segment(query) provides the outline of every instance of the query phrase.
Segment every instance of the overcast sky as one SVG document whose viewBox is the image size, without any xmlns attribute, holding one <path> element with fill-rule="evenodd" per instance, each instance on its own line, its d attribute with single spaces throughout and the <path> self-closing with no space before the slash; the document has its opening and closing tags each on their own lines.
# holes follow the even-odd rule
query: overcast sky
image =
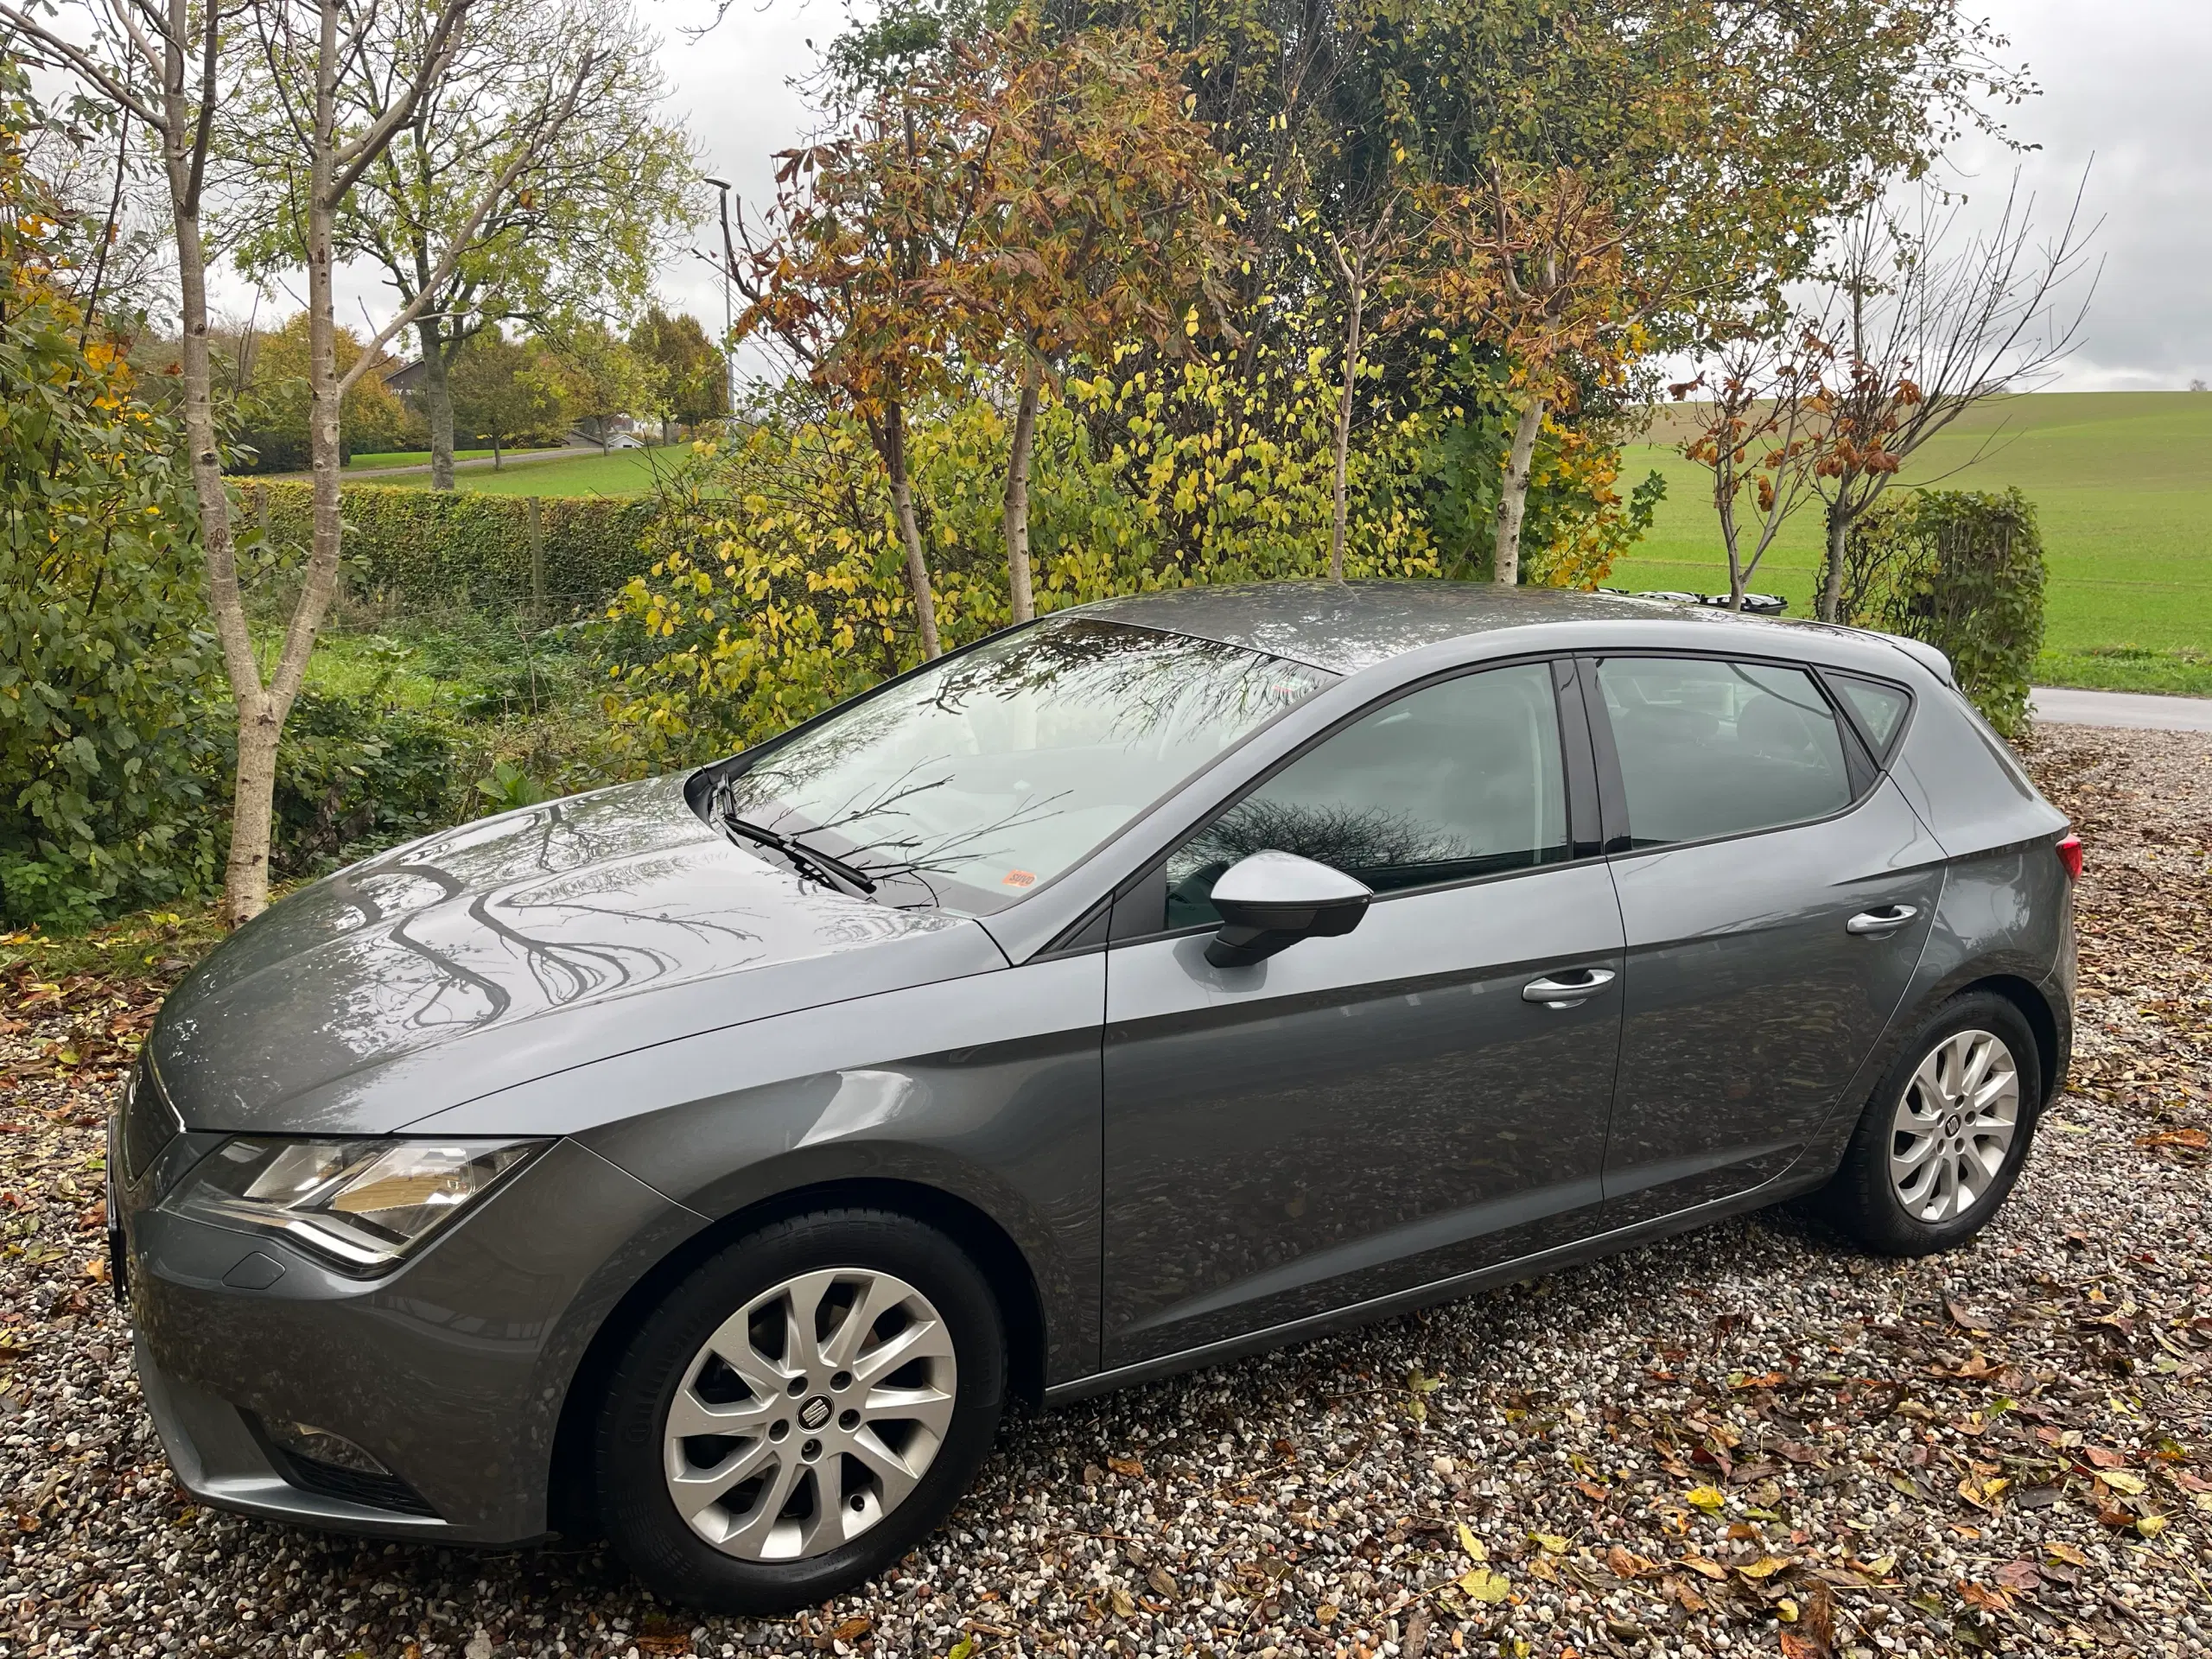
<svg viewBox="0 0 2212 1659">
<path fill-rule="evenodd" d="M 2204 83 L 2212 59 L 2212 0 L 1982 0 L 2043 88 L 2043 95 L 2007 113 L 2012 132 L 2038 148 L 2024 158 L 2024 186 L 2035 193 L 2039 223 L 2060 218 L 2088 167 L 2087 218 L 2102 220 L 2094 247 L 2104 263 L 2083 345 L 2067 366 L 2062 385 L 2073 390 L 2182 388 L 2195 376 L 2212 379 L 2212 103 Z M 683 32 L 711 18 L 713 0 L 654 0 L 645 10 L 666 35 L 663 58 L 672 87 L 671 109 L 689 121 L 713 172 L 731 181 L 749 201 L 770 194 L 769 154 L 794 142 L 805 125 L 805 102 L 789 83 L 816 61 L 807 41 L 827 41 L 846 16 L 842 0 L 735 0 L 720 25 L 696 41 Z M 686 251 L 664 267 L 662 293 L 718 332 L 723 301 L 715 270 Z M 1978 203 L 2002 195 L 2016 159 L 1993 145 L 1962 149 L 1951 178 Z M 711 222 L 699 226 L 696 245 L 711 250 L 720 237 Z"/>
</svg>

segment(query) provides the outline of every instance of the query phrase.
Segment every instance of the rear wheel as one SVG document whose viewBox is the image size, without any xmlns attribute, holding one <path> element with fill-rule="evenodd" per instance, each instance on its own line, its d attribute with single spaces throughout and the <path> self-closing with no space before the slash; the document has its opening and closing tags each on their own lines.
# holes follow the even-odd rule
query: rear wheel
<svg viewBox="0 0 2212 1659">
<path fill-rule="evenodd" d="M 1822 1196 L 1831 1217 L 1862 1244 L 1886 1255 L 1915 1255 L 1953 1248 L 1980 1231 L 2007 1197 L 2025 1160 L 2043 1097 L 2039 1059 L 2032 1033 L 2015 1004 L 1993 993 L 1967 993 L 1943 1005 L 1904 1050 L 1869 1102 L 1837 1174 Z"/>
<path fill-rule="evenodd" d="M 684 1280 L 632 1339 L 611 1378 L 598 1436 L 598 1473 L 607 1534 L 639 1578 L 667 1599 L 714 1611 L 760 1614 L 817 1602 L 867 1580 L 899 1559 L 953 1508 L 988 1451 L 1002 1408 L 1007 1363 L 999 1312 L 982 1274 L 950 1239 L 910 1217 L 886 1211 L 839 1209 L 773 1224 L 723 1249 Z"/>
</svg>

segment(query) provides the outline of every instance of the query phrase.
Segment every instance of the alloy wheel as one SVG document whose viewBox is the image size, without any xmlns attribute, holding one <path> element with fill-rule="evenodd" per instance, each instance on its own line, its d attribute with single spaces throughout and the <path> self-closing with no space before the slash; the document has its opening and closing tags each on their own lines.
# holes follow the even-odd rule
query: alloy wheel
<svg viewBox="0 0 2212 1659">
<path fill-rule="evenodd" d="M 2003 1039 L 1986 1030 L 1971 1029 L 1948 1035 L 1923 1058 L 1900 1096 L 1892 1122 L 1888 1166 L 1893 1189 L 1907 1214 L 1925 1224 L 1952 1221 L 1973 1207 L 1997 1182 L 2019 1127 L 2020 1084 L 2015 1057 Z"/>
<path fill-rule="evenodd" d="M 664 1420 L 667 1491 L 687 1524 L 714 1548 L 747 1560 L 795 1560 L 825 1554 L 870 1530 L 911 1494 L 935 1459 L 954 1415 L 957 1381 L 956 1351 L 944 1319 L 923 1293 L 897 1276 L 874 1269 L 834 1268 L 798 1274 L 759 1294 L 724 1320 L 685 1368 Z"/>
</svg>

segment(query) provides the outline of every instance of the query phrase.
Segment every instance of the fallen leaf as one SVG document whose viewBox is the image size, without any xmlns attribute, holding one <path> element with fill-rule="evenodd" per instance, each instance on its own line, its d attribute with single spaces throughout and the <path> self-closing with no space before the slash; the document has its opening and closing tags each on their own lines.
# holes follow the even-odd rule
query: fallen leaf
<svg viewBox="0 0 2212 1659">
<path fill-rule="evenodd" d="M 2045 1555 L 2051 1560 L 2077 1567 L 2086 1567 L 2090 1564 L 2085 1554 L 2074 1546 L 2060 1541 L 2048 1541 L 2043 1546 Z"/>
<path fill-rule="evenodd" d="M 1727 1569 L 1718 1563 L 1700 1557 L 1683 1557 L 1678 1564 L 1713 1581 L 1724 1581 L 1728 1577 Z"/>
<path fill-rule="evenodd" d="M 1545 1552 L 1553 1554 L 1564 1554 L 1569 1548 L 1569 1540 L 1561 1535 L 1538 1532 L 1530 1534 L 1530 1538 Z"/>
<path fill-rule="evenodd" d="M 1618 1577 L 1632 1580 L 1648 1575 L 1656 1570 L 1656 1564 L 1648 1559 L 1634 1554 L 1617 1544 L 1609 1548 L 1605 1557 L 1607 1565 Z"/>
<path fill-rule="evenodd" d="M 1485 1567 L 1478 1567 L 1469 1571 L 1458 1580 L 1459 1589 L 1471 1599 L 1479 1603 L 1492 1605 L 1502 1603 L 1510 1592 L 1510 1581 L 1505 1575 Z"/>
<path fill-rule="evenodd" d="M 2190 1128 L 2156 1133 L 2139 1138 L 2136 1143 L 2139 1147 L 2149 1148 L 2169 1147 L 2196 1151 L 2203 1151 L 2212 1147 L 2212 1139 L 2204 1129 Z"/>
<path fill-rule="evenodd" d="M 873 1628 L 873 1617 L 862 1615 L 847 1618 L 832 1628 L 830 1634 L 835 1640 L 850 1643 L 868 1634 Z"/>
<path fill-rule="evenodd" d="M 1792 1565 L 1791 1559 L 1769 1555 L 1762 1557 L 1749 1565 L 1739 1567 L 1735 1570 L 1746 1579 L 1760 1581 Z"/>
<path fill-rule="evenodd" d="M 1145 1472 L 1144 1465 L 1140 1459 L 1134 1456 L 1114 1455 L 1108 1458 L 1108 1467 L 1116 1474 L 1132 1478 L 1141 1478 Z"/>
<path fill-rule="evenodd" d="M 1458 1527 L 1459 1539 L 1463 1549 L 1470 1560 L 1478 1564 L 1487 1563 L 1488 1556 L 1485 1548 L 1471 1531 L 1468 1525 L 1463 1522 Z"/>
<path fill-rule="evenodd" d="M 1338 1609 L 1333 1603 L 1322 1603 L 1315 1609 L 1315 1624 L 1325 1627 L 1335 1621 L 1338 1615 Z"/>
<path fill-rule="evenodd" d="M 1146 1581 L 1154 1592 L 1164 1599 L 1173 1600 L 1180 1597 L 1180 1589 L 1173 1577 L 1160 1564 L 1155 1563 L 1147 1569 Z"/>
<path fill-rule="evenodd" d="M 2136 1519 L 2134 1522 L 2135 1530 L 2141 1535 L 2146 1538 L 2155 1537 L 2164 1530 L 2168 1524 L 2167 1518 L 2161 1515 L 2145 1515 Z"/>
<path fill-rule="evenodd" d="M 1116 1586 L 1110 1592 L 1109 1602 L 1116 1615 L 1124 1618 L 1131 1618 L 1135 1612 L 1135 1602 L 1126 1591 Z"/>
<path fill-rule="evenodd" d="M 1691 1490 L 1686 1496 L 1686 1501 L 1694 1506 L 1709 1514 L 1716 1512 L 1726 1506 L 1726 1494 L 1719 1489 L 1710 1485 L 1700 1485 Z"/>
<path fill-rule="evenodd" d="M 2007 1563 L 1998 1569 L 1993 1576 L 1996 1583 L 2005 1590 L 2015 1592 L 2033 1592 L 2041 1585 L 2041 1574 L 2037 1565 L 2032 1559 L 2022 1557 Z"/>
<path fill-rule="evenodd" d="M 2146 1490 L 2147 1483 L 2143 1477 L 2126 1470 L 2107 1469 L 2102 1471 L 2097 1478 L 2113 1490 L 2127 1496 L 2139 1496 Z"/>
</svg>

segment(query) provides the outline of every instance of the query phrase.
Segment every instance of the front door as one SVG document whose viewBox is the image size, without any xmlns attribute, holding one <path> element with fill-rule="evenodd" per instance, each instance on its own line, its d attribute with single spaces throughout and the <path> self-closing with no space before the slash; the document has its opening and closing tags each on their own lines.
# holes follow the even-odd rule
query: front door
<svg viewBox="0 0 2212 1659">
<path fill-rule="evenodd" d="M 1340 728 L 1200 830 L 1147 885 L 1117 900 L 1115 934 L 1151 933 L 1109 950 L 1105 1054 L 1105 1363 L 1130 1364 L 1451 1276 L 1587 1231 L 1595 1217 L 1618 1036 L 1623 932 L 1610 878 L 1601 861 L 1575 861 L 1568 829 L 1560 721 L 1548 663 L 1485 669 L 1402 695 Z M 1358 875 L 1378 896 L 1353 934 L 1306 940 L 1255 966 L 1221 970 L 1206 963 L 1212 881 L 1240 856 L 1268 847 L 1298 853 Z M 1548 978 L 1585 994 L 1528 997 L 1529 984 Z"/>
<path fill-rule="evenodd" d="M 1943 854 L 1806 672 L 1796 667 L 1693 658 L 1620 657 L 1594 662 L 1600 766 L 1612 769 L 1629 845 L 1611 861 L 1627 937 L 1627 969 L 1618 1098 L 1605 1174 L 1607 1228 L 1658 1217 L 1748 1190 L 1785 1169 L 1847 1092 L 1909 987 L 1941 895 Z"/>
</svg>

